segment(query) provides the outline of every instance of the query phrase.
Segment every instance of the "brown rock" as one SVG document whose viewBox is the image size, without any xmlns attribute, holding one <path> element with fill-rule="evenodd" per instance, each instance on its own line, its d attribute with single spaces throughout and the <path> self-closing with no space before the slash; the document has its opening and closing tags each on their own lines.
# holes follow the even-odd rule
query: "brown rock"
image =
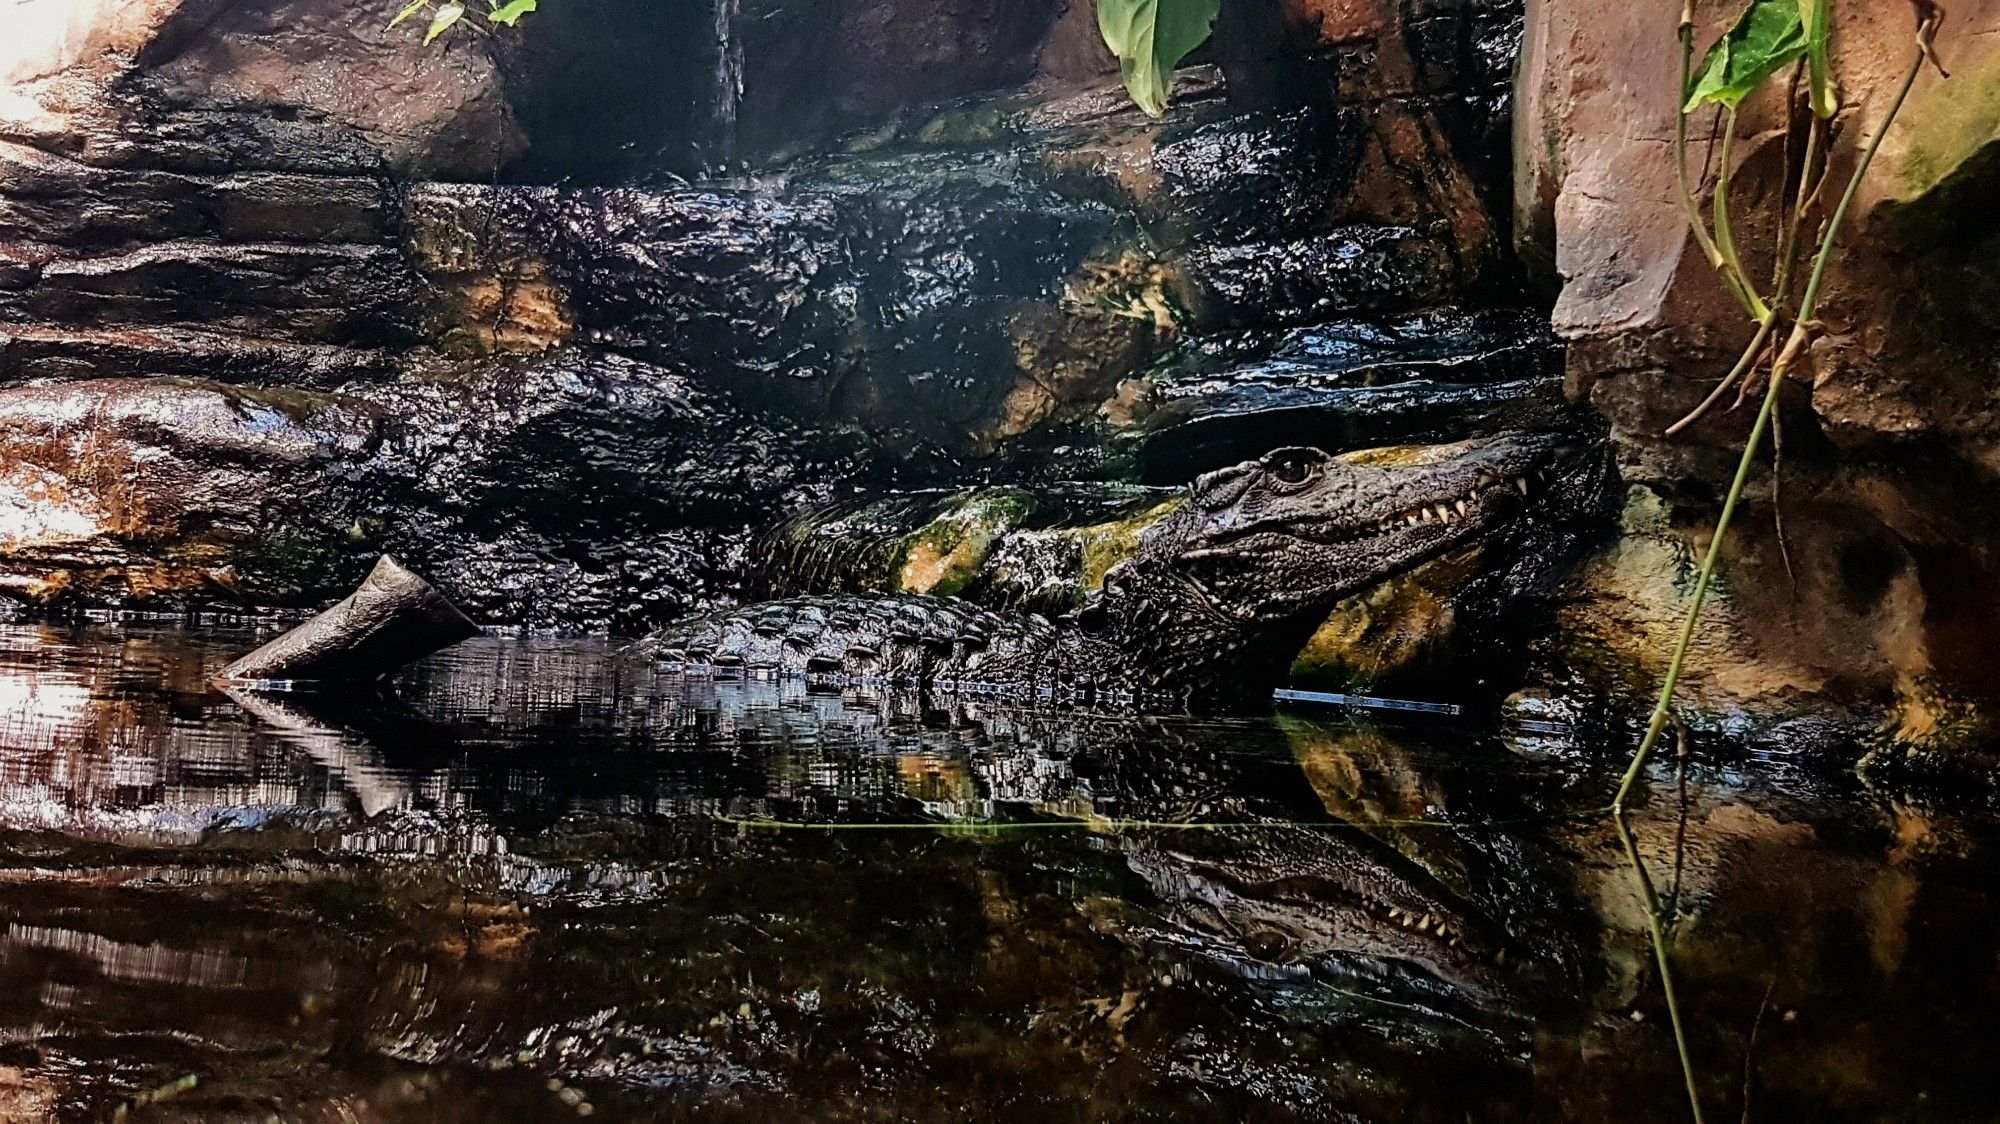
<svg viewBox="0 0 2000 1124">
<path fill-rule="evenodd" d="M 302 392 L 249 391 L 188 379 L 87 381 L 0 391 L 0 589 L 36 601 L 71 595 L 123 604 L 196 603 L 245 597 L 258 601 L 294 601 L 333 580 L 343 560 L 338 549 L 361 501 L 352 481 L 376 451 L 380 419 L 362 403 Z"/>
<path fill-rule="evenodd" d="M 1766 729 L 1794 718 L 1842 713 L 1903 740 L 1948 748 L 1977 739 L 2000 686 L 1962 634 L 1993 618 L 1994 521 L 1972 497 L 1991 487 L 2000 423 L 1987 391 L 2000 330 L 1987 277 L 1995 244 L 1989 202 L 2000 168 L 1993 90 L 2000 87 L 2000 56 L 1987 47 L 2000 27 L 2000 2 L 1950 4 L 1938 48 L 1958 77 L 1922 73 L 1861 189 L 1831 267 L 1819 317 L 1825 331 L 1781 400 L 1782 488 L 1760 470 L 1725 548 L 1716 598 L 1697 631 L 1683 697 L 1705 713 L 1758 717 Z M 1564 621 L 1565 670 L 1638 698 L 1656 689 L 1719 498 L 1732 477 L 1753 410 L 1718 411 L 1671 440 L 1663 432 L 1702 399 L 1752 335 L 1746 315 L 1728 297 L 1688 232 L 1677 193 L 1672 138 L 1678 87 L 1677 6 L 1530 0 L 1515 119 L 1516 242 L 1523 258 L 1561 280 L 1554 325 L 1569 341 L 1568 390 L 1606 417 L 1626 479 L 1651 488 L 1633 496 L 1624 539 L 1578 577 Z M 1861 145 L 1883 128 L 1887 106 L 1914 52 L 1910 5 L 1835 3 L 1834 61 L 1844 107 L 1828 198 L 1837 197 Z M 1754 274 L 1764 274 L 1786 184 L 1785 100 L 1774 86 L 1746 101 L 1738 129 L 1733 217 Z M 1742 6 L 1702 2 L 1694 8 L 1702 51 Z M 1689 120 L 1695 164 L 1712 153 L 1714 115 Z M 1773 525 L 1781 512 L 1789 566 Z"/>
<path fill-rule="evenodd" d="M 0 60 L 0 134 L 61 142 L 83 124 L 119 121 L 130 109 L 129 93 L 137 90 L 169 109 L 309 117 L 353 129 L 377 146 L 392 167 L 411 175 L 484 175 L 519 152 L 523 142 L 499 87 L 498 71 L 477 40 L 463 37 L 443 48 L 427 45 L 406 26 L 390 30 L 387 24 L 400 5 L 387 0 L 342 5 L 318 0 L 279 0 L 219 7 L 174 0 L 75 3 L 35 0 L 12 21 Z"/>
<path fill-rule="evenodd" d="M 1063 83 L 1076 83 L 1096 80 L 1118 72 L 1117 60 L 1105 45 L 1097 23 L 1095 3 L 1090 0 L 1070 0 L 1050 30 L 1037 59 L 1036 72 L 1040 77 Z"/>
<path fill-rule="evenodd" d="M 1677 83 L 1676 9 L 1637 4 L 1612 11 L 1576 0 L 1531 0 L 1516 119 L 1516 237 L 1525 258 L 1551 265 L 1564 284 L 1553 316 L 1559 332 L 1579 344 L 1570 367 L 1575 392 L 1624 371 L 1654 372 L 1630 383 L 1621 394 L 1648 395 L 1665 378 L 1712 383 L 1751 335 L 1746 317 L 1728 298 L 1687 232 L 1675 185 L 1672 142 Z M 1996 138 L 1995 115 L 1981 111 L 2000 76 L 2000 59 L 1981 45 L 2000 27 L 2000 3 L 1952 4 L 1938 47 L 1960 73 L 1950 84 L 1926 70 L 1863 186 L 1832 269 L 1821 316 L 1830 334 L 1812 354 L 1813 407 L 1836 442 L 1856 446 L 1928 432 L 1963 441 L 1975 455 L 1992 442 L 1963 374 L 1972 352 L 1931 330 L 1937 317 L 1956 305 L 1951 293 L 1922 292 L 1927 259 L 1945 246 L 1927 227 L 1957 212 L 1954 191 L 1998 175 L 1980 155 Z M 1845 106 L 1834 189 L 1852 166 L 1856 146 L 1879 130 L 1889 100 L 1911 56 L 1913 24 L 1908 6 L 1850 3 L 1835 5 L 1835 65 Z M 1784 100 L 1769 88 L 1745 104 L 1736 169 L 1739 243 L 1767 245 L 1785 172 L 1783 153 L 1767 138 L 1783 122 Z M 1739 5 L 1697 4 L 1703 49 Z M 1632 448 L 1665 444 L 1648 410 L 1643 427 L 1618 429 L 1620 441 Z M 1696 163 L 1713 143 L 1713 114 L 1689 120 Z M 1721 425 L 1691 432 L 1691 437 L 1738 446 L 1740 427 Z M 1970 323 L 1990 345 L 2000 322 L 1970 309 Z M 1633 361 L 1641 350 L 1668 362 Z"/>
</svg>

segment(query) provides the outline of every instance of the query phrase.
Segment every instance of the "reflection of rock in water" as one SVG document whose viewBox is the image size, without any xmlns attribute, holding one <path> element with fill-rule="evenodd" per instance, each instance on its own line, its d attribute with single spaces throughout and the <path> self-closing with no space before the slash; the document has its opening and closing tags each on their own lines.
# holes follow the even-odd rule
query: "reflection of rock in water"
<svg viewBox="0 0 2000 1124">
<path fill-rule="evenodd" d="M 1007 710 L 926 711 L 900 699 L 809 695 L 768 684 L 677 683 L 592 644 L 482 639 L 403 674 L 393 695 L 204 695 L 202 681 L 242 639 L 207 645 L 170 633 L 47 635 L 19 631 L 2 689 L 8 856 L 32 827 L 36 878 L 0 862 L 0 1034 L 56 1023 L 34 1049 L 56 1068 L 118 1040 L 122 1070 L 92 1070 L 74 1095 L 89 1105 L 200 1068 L 203 1096 L 286 1097 L 291 1104 L 366 1094 L 319 1068 L 328 1051 L 358 1049 L 399 1066 L 477 1067 L 468 1103 L 557 1077 L 583 1086 L 611 1119 L 665 1085 L 688 1097 L 871 1097 L 924 1118 L 940 1067 L 972 1065 L 1017 1087 L 1088 1097 L 1073 1059 L 1121 1057 L 1140 1085 L 1177 1087 L 1251 1114 L 1288 1088 L 1327 1104 L 1380 1067 L 1410 1064 L 1390 1039 L 1296 1056 L 1276 1047 L 1271 1014 L 1201 946 L 1109 939 L 1080 901 L 1122 900 L 1152 911 L 1158 891 L 1133 875 L 1167 849 L 1117 820 L 1308 818 L 1324 812 L 1268 722 L 1209 723 Z M 717 815 L 839 823 L 1069 820 L 1070 827 L 1024 834 L 740 830 Z M 133 744 L 152 745 L 152 771 L 188 779 L 152 789 L 70 787 L 45 821 L 19 819 L 19 794 L 114 770 Z M 1293 1008 L 1286 1031 L 1339 1038 L 1356 1016 L 1330 1007 L 1310 1017 Z M 1342 929 L 1317 950 L 1324 959 L 1361 947 Z M 1206 1027 L 1198 1044 L 1173 1027 Z M 1013 1028 L 998 1042 L 978 1026 Z M 843 1059 L 866 1047 L 866 1069 Z"/>
<path fill-rule="evenodd" d="M 346 784 L 355 794 L 365 817 L 407 804 L 411 794 L 407 779 L 383 768 L 380 754 L 361 735 L 340 725 L 340 711 L 351 706 L 383 706 L 388 700 L 379 697 L 345 698 L 250 690 L 242 687 L 227 687 L 224 692 L 242 708 Z"/>
</svg>

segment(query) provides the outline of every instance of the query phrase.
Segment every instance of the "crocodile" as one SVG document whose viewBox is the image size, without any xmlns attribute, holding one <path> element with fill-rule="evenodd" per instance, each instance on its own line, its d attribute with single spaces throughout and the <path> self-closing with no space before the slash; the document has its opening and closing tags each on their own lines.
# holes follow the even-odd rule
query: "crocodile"
<svg viewBox="0 0 2000 1124">
<path fill-rule="evenodd" d="M 1556 438 L 1507 434 L 1428 449 L 1415 463 L 1371 463 L 1367 457 L 1336 457 L 1315 448 L 1289 447 L 1196 478 L 1184 503 L 1144 531 L 1133 555 L 1107 570 L 1101 586 L 1076 609 L 1058 616 L 996 612 L 950 597 L 870 595 L 791 598 L 693 616 L 665 626 L 634 647 L 663 666 L 743 676 L 798 676 L 831 684 L 884 684 L 930 692 L 1049 699 L 1071 704 L 1229 709 L 1267 699 L 1306 640 L 1340 600 L 1497 529 L 1528 510 L 1562 453 Z"/>
</svg>

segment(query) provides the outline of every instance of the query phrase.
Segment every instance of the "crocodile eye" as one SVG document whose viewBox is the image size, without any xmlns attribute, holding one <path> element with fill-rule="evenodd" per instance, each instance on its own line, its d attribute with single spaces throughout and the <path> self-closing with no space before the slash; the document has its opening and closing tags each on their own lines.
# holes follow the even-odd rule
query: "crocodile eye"
<svg viewBox="0 0 2000 1124">
<path fill-rule="evenodd" d="M 1313 450 L 1301 449 L 1285 449 L 1272 454 L 1266 463 L 1267 472 L 1274 481 L 1287 488 L 1297 488 L 1314 480 L 1323 470 L 1324 456 Z"/>
</svg>

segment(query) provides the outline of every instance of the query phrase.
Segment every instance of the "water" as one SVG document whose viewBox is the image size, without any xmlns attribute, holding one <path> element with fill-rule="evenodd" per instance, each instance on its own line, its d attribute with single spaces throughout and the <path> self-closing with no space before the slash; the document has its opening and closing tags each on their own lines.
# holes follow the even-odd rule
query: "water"
<svg viewBox="0 0 2000 1124">
<path fill-rule="evenodd" d="M 741 0 L 714 0 L 713 27 L 716 54 L 712 82 L 712 94 L 715 135 L 714 143 L 716 162 L 725 167 L 734 161 L 736 154 L 737 126 L 744 85 L 744 46 L 737 32 Z"/>
<path fill-rule="evenodd" d="M 1231 721 L 923 710 L 894 699 L 811 696 L 775 685 L 678 682 L 623 663 L 602 642 L 480 639 L 410 671 L 384 697 L 224 697 L 206 677 L 259 635 L 158 627 L 0 628 L 0 1119 L 203 1119 L 383 1120 L 1124 1118 L 1429 1120 L 1684 1119 L 1685 1104 L 1630 867 L 1600 816 L 1612 773 L 1460 722 L 1381 727 L 1295 715 Z M 1995 818 L 1741 761 L 1664 776 L 1636 831 L 1673 921 L 1673 958 L 1710 1119 L 1792 1119 L 1991 1119 L 1990 1052 L 2000 1037 L 2000 916 L 1991 897 Z"/>
</svg>

